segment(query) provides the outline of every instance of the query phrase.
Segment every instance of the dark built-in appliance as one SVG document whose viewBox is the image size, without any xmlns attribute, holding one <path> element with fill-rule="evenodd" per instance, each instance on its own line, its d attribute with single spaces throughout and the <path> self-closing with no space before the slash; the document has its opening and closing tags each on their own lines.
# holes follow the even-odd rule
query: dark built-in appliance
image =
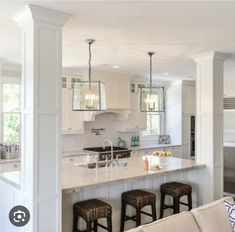
<svg viewBox="0 0 235 232">
<path fill-rule="evenodd" d="M 195 116 L 191 116 L 190 119 L 190 154 L 192 158 L 195 157 Z"/>
</svg>

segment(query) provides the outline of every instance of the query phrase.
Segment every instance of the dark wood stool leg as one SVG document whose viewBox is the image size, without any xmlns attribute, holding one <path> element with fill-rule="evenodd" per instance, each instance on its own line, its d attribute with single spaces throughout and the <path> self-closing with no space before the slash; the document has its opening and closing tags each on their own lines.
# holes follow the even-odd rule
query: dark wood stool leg
<svg viewBox="0 0 235 232">
<path fill-rule="evenodd" d="M 165 194 L 163 193 L 161 193 L 161 197 L 160 208 L 160 219 L 163 218 L 164 205 L 165 201 Z"/>
<path fill-rule="evenodd" d="M 191 194 L 192 193 L 188 194 L 188 200 L 189 212 L 192 208 L 192 198 Z"/>
<path fill-rule="evenodd" d="M 87 229 L 86 230 L 87 232 L 91 232 L 92 230 L 92 222 L 88 222 L 86 223 L 87 225 Z"/>
<path fill-rule="evenodd" d="M 180 206 L 180 202 L 178 197 L 174 197 L 173 200 L 173 212 L 174 214 L 178 214 L 180 210 L 179 208 Z"/>
<path fill-rule="evenodd" d="M 123 232 L 124 230 L 125 217 L 126 213 L 126 203 L 122 202 L 121 215 L 121 223 L 120 232 Z"/>
<path fill-rule="evenodd" d="M 78 220 L 78 216 L 77 215 L 73 215 L 73 232 L 77 232 Z"/>
<path fill-rule="evenodd" d="M 152 212 L 152 217 L 153 221 L 156 221 L 157 220 L 156 211 L 156 204 L 152 204 L 151 206 Z"/>
<path fill-rule="evenodd" d="M 112 217 L 110 216 L 108 217 L 107 218 L 107 226 L 108 224 L 107 228 L 108 226 L 108 232 L 112 232 Z"/>
<path fill-rule="evenodd" d="M 137 228 L 140 224 L 141 226 L 141 209 L 140 208 L 136 208 L 136 226 Z"/>
<path fill-rule="evenodd" d="M 96 219 L 94 222 L 94 232 L 97 232 L 98 224 L 97 226 L 98 221 Z"/>
</svg>

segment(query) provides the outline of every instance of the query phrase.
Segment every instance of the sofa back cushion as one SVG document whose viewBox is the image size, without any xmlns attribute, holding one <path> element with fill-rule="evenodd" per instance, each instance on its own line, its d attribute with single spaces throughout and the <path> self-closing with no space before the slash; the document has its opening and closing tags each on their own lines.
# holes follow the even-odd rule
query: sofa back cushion
<svg viewBox="0 0 235 232">
<path fill-rule="evenodd" d="M 178 231 L 183 232 L 200 232 L 200 231 L 191 213 L 189 212 L 185 212 L 171 216 L 165 218 L 146 225 L 142 226 L 141 230 L 144 232 L 174 232 Z"/>
<path fill-rule="evenodd" d="M 232 226 L 224 205 L 224 200 L 225 200 L 232 203 L 234 202 L 232 198 L 228 197 L 227 198 L 223 198 L 221 199 L 208 204 L 195 209 L 191 211 L 199 227 L 201 232 L 220 232 L 224 231 L 228 232 L 232 232 Z"/>
</svg>

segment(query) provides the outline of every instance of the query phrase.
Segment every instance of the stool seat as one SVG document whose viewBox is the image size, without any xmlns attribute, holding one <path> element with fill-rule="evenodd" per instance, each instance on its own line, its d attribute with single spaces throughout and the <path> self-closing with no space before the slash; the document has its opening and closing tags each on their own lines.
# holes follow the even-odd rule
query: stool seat
<svg viewBox="0 0 235 232">
<path fill-rule="evenodd" d="M 173 209 L 173 213 L 176 214 L 180 212 L 180 205 L 184 205 L 189 207 L 188 208 L 190 211 L 192 208 L 192 195 L 191 197 L 192 191 L 192 187 L 188 184 L 186 184 L 178 182 L 167 182 L 169 183 L 165 183 L 160 186 L 161 197 L 160 212 L 160 218 L 163 218 L 163 212 L 164 210 L 169 208 Z M 165 202 L 165 196 L 168 195 L 172 197 L 173 199 L 173 205 L 166 205 Z M 183 196 L 187 196 L 188 200 L 188 203 L 182 202 L 180 200 L 181 196 L 182 198 Z"/>
<path fill-rule="evenodd" d="M 136 189 L 138 190 L 133 190 L 125 192 L 122 195 L 122 201 L 126 203 L 127 204 L 131 205 L 135 208 L 143 208 L 144 206 L 151 205 L 156 203 L 156 198 L 155 194 L 146 191 L 140 190 Z"/>
<path fill-rule="evenodd" d="M 193 193 L 192 192 L 192 187 L 190 185 L 178 182 L 171 182 L 163 184 L 162 184 L 160 188 L 161 192 L 162 192 L 173 197 L 179 197 Z"/>
<path fill-rule="evenodd" d="M 132 220 L 136 222 L 136 227 L 137 227 L 142 224 L 141 223 L 141 214 L 144 214 L 151 217 L 154 222 L 157 219 L 156 214 L 156 198 L 155 194 L 145 191 L 144 190 L 136 189 L 137 190 L 133 190 L 122 193 L 122 198 L 121 196 L 122 201 L 121 220 L 121 225 L 120 232 L 124 232 L 125 221 L 130 220 Z M 127 216 L 126 213 L 126 206 L 129 205 L 135 208 L 136 210 L 136 215 L 132 216 Z M 146 206 L 150 206 L 151 208 L 152 213 L 148 213 L 141 210 L 141 209 Z"/>
<path fill-rule="evenodd" d="M 91 199 L 87 200 L 75 203 L 73 207 L 73 232 L 78 232 L 82 231 L 78 229 L 78 218 L 80 217 L 84 219 L 86 223 L 87 227 L 85 231 L 87 232 L 91 232 L 92 231 L 97 232 L 98 228 L 99 227 L 100 227 L 107 230 L 108 232 L 112 232 L 112 209 L 111 205 L 107 203 L 97 199 Z M 98 224 L 98 219 L 102 219 L 100 218 L 106 218 L 107 220 L 107 227 L 99 223 Z M 93 229 L 92 227 L 93 224 Z"/>
<path fill-rule="evenodd" d="M 92 221 L 102 218 L 105 218 L 112 215 L 112 209 L 111 205 L 105 202 L 101 201 L 97 199 L 91 199 L 83 201 L 74 204 L 74 213 L 78 216 L 82 217 L 84 220 L 89 222 Z"/>
</svg>

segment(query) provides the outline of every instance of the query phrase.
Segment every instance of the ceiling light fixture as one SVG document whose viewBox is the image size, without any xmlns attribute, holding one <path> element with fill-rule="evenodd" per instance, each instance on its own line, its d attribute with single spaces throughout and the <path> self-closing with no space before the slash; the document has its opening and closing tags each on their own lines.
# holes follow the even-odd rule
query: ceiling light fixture
<svg viewBox="0 0 235 232">
<path fill-rule="evenodd" d="M 118 69 L 120 67 L 118 65 L 114 65 L 113 67 L 114 69 Z"/>
<path fill-rule="evenodd" d="M 164 110 L 164 88 L 162 87 L 153 87 L 152 80 L 152 56 L 156 53 L 154 52 L 148 52 L 147 54 L 149 55 L 150 61 L 150 82 L 149 87 L 141 86 L 140 89 L 140 111 L 143 112 L 163 112 Z"/>
<path fill-rule="evenodd" d="M 92 56 L 91 51 L 91 45 L 96 41 L 92 39 L 89 39 L 85 41 L 89 44 L 89 50 L 88 71 L 88 81 L 83 81 L 77 82 L 73 84 L 73 111 L 101 111 L 106 110 L 106 101 L 105 86 L 103 82 L 99 81 L 92 81 L 91 78 L 91 60 Z"/>
<path fill-rule="evenodd" d="M 165 75 L 166 75 L 170 74 L 167 72 L 162 73 Z"/>
</svg>

